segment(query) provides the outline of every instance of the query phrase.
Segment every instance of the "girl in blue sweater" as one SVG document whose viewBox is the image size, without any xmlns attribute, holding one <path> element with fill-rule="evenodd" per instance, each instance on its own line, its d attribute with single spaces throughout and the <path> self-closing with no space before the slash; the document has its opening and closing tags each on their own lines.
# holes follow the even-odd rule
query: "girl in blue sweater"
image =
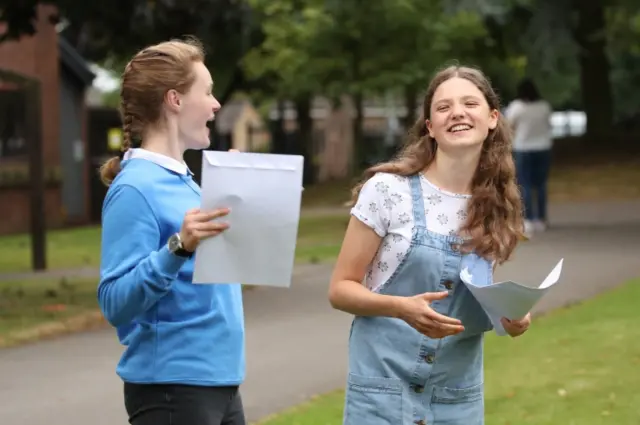
<svg viewBox="0 0 640 425">
<path fill-rule="evenodd" d="M 221 107 L 213 94 L 213 79 L 204 64 L 203 50 L 196 41 L 168 41 L 143 49 L 128 63 L 122 76 L 121 107 L 123 122 L 123 153 L 105 163 L 101 169 L 101 178 L 109 187 L 103 206 L 101 276 L 98 292 L 99 303 L 106 318 L 117 330 L 118 337 L 125 348 L 116 371 L 124 382 L 124 398 L 130 424 L 138 425 L 245 425 L 245 420 L 238 387 L 244 381 L 245 369 L 243 305 L 240 283 L 197 285 L 191 283 L 194 265 L 193 253 L 201 239 L 216 236 L 228 227 L 223 220 L 229 210 L 200 211 L 200 191 L 183 159 L 184 150 L 208 148 L 210 142 L 207 124 Z"/>
</svg>

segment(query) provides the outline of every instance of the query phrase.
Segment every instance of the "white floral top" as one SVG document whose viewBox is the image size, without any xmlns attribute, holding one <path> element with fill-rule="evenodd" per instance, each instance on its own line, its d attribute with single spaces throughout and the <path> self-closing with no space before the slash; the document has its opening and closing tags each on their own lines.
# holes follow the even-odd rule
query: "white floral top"
<svg viewBox="0 0 640 425">
<path fill-rule="evenodd" d="M 374 292 L 389 279 L 408 251 L 411 241 L 414 222 L 413 218 L 411 192 L 409 178 L 387 173 L 377 173 L 363 186 L 356 204 L 351 211 L 352 215 L 373 229 L 383 240 L 379 249 L 366 275 L 364 284 Z M 444 191 L 431 183 L 422 175 L 420 180 L 423 193 L 427 228 L 436 233 L 447 235 L 454 235 L 466 219 L 467 213 L 467 205 L 470 195 L 457 194 Z"/>
</svg>

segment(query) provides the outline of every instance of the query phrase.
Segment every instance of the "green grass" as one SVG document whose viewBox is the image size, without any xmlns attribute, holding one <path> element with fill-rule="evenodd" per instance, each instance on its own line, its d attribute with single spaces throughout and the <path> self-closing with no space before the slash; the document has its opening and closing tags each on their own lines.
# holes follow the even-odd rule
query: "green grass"
<svg viewBox="0 0 640 425">
<path fill-rule="evenodd" d="M 98 307 L 96 298 L 97 278 L 36 278 L 28 280 L 14 281 L 4 281 L 0 279 L 0 346 L 11 345 L 18 340 L 39 339 L 34 333 L 47 332 L 47 325 L 59 324 L 96 312 Z M 80 267 L 98 267 L 100 252 L 100 228 L 94 226 L 65 230 L 49 231 L 47 239 L 49 269 L 70 269 Z M 318 262 L 328 260 L 336 256 L 348 221 L 348 214 L 301 218 L 296 253 L 297 262 Z M 30 255 L 29 238 L 25 235 L 0 237 L 0 273 L 29 271 Z M 83 323 L 72 325 L 83 327 Z"/>
<path fill-rule="evenodd" d="M 99 268 L 100 256 L 100 228 L 96 226 L 89 226 L 80 228 L 60 230 L 54 230 L 47 233 L 47 257 L 49 269 L 67 269 L 85 267 Z M 300 221 L 296 258 L 297 262 L 317 262 L 333 258 L 337 255 L 349 217 L 346 211 L 343 215 L 335 215 L 302 217 Z M 0 273 L 25 272 L 30 270 L 31 253 L 29 236 L 25 234 L 0 237 Z"/>
<path fill-rule="evenodd" d="M 514 339 L 489 334 L 486 343 L 486 423 L 492 425 L 600 425 L 605 424 L 636 425 L 640 416 L 640 328 L 638 324 L 638 301 L 640 297 L 640 278 L 584 303 L 535 319 L 531 329 L 523 337 Z M 317 398 L 306 404 L 266 420 L 260 425 L 338 425 L 342 423 L 343 391 L 338 391 Z"/>
<path fill-rule="evenodd" d="M 52 269 L 61 269 L 87 267 L 98 267 L 100 254 L 100 228 L 94 226 L 60 230 L 54 230 L 47 232 L 47 253 L 48 267 Z M 18 272 L 29 271 L 31 264 L 31 249 L 29 235 L 25 234 L 0 236 L 0 273 Z"/>
<path fill-rule="evenodd" d="M 640 198 L 640 159 L 632 157 L 626 160 L 593 164 L 582 164 L 559 166 L 552 168 L 549 186 L 549 196 L 552 201 L 600 200 L 622 198 Z M 315 208 L 330 208 L 343 207 L 345 201 L 350 200 L 350 190 L 356 179 L 345 179 L 309 186 L 303 193 L 303 213 L 301 218 L 296 258 L 297 262 L 314 262 L 332 260 L 338 253 L 348 218 L 346 209 L 341 215 L 318 215 L 304 213 Z M 48 265 L 50 269 L 60 269 L 99 266 L 99 251 L 100 231 L 99 227 L 84 227 L 73 229 L 48 231 L 47 236 L 47 247 Z M 0 236 L 0 273 L 30 271 L 30 244 L 28 235 Z"/>
<path fill-rule="evenodd" d="M 332 207 L 341 206 L 351 198 L 351 190 L 360 177 L 352 179 L 346 179 L 334 180 L 313 185 L 305 188 L 302 197 L 302 208 Z"/>
<path fill-rule="evenodd" d="M 339 251 L 349 219 L 349 215 L 346 211 L 343 215 L 326 215 L 311 217 L 302 217 L 300 221 L 296 251 L 296 261 L 299 263 L 315 262 L 330 260 L 336 257 Z"/>
<path fill-rule="evenodd" d="M 640 158 L 633 156 L 627 158 L 601 159 L 597 162 L 590 161 L 585 163 L 567 164 L 560 164 L 552 166 L 549 182 L 549 196 L 552 201 L 577 201 L 619 199 L 631 199 L 640 198 Z M 303 195 L 303 208 L 313 208 L 340 207 L 351 198 L 351 190 L 354 184 L 359 180 L 360 176 L 353 179 L 344 179 L 326 182 L 305 188 Z"/>
<path fill-rule="evenodd" d="M 51 323 L 78 316 L 82 314 L 95 311 L 98 307 L 96 295 L 97 285 L 97 278 L 61 279 L 10 281 L 0 281 L 0 345 L 5 345 L 20 337 L 20 333 L 29 331 L 45 323 Z"/>
<path fill-rule="evenodd" d="M 607 161 L 597 164 L 579 164 L 552 168 L 549 183 L 549 196 L 552 201 L 606 200 L 611 199 L 635 199 L 640 198 L 640 158 L 631 157 L 625 160 Z"/>
</svg>

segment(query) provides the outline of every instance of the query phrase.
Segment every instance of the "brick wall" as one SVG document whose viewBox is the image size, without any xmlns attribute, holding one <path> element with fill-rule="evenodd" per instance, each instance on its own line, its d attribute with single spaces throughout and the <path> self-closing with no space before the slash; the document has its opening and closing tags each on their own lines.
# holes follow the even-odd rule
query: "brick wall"
<svg viewBox="0 0 640 425">
<path fill-rule="evenodd" d="M 7 234 L 28 232 L 30 223 L 29 206 L 29 194 L 27 189 L 8 189 L 2 188 L 0 191 L 0 203 L 3 207 L 0 211 L 0 234 Z M 45 204 L 48 211 L 62 211 L 60 191 L 54 188 L 48 188 L 45 194 Z M 48 213 L 46 217 L 47 227 L 57 227 L 61 226 L 63 221 L 61 213 L 55 214 Z M 10 207 L 6 209 L 5 205 Z"/>
<path fill-rule="evenodd" d="M 0 44 L 0 68 L 10 70 L 31 77 L 38 78 L 42 84 L 41 89 L 42 99 L 41 112 L 42 116 L 43 158 L 46 169 L 58 167 L 60 162 L 59 149 L 59 72 L 58 40 L 55 27 L 48 22 L 48 17 L 55 12 L 55 7 L 47 5 L 39 5 L 38 13 L 37 33 L 33 36 L 24 37 L 18 41 L 7 42 Z M 0 233 L 23 232 L 29 230 L 29 195 L 28 188 L 0 188 Z M 58 187 L 49 186 L 46 191 L 45 204 L 48 225 L 55 227 L 63 222 L 60 191 Z M 13 167 L 27 165 L 27 157 L 8 160 L 1 160 L 0 167 L 6 164 Z M 4 28 L 0 27 L 0 33 Z"/>
</svg>

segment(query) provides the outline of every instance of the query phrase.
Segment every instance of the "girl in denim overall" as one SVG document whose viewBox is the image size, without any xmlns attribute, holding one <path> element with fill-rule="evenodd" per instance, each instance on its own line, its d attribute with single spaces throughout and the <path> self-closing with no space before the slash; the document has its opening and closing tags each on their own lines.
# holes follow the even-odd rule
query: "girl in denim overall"
<svg viewBox="0 0 640 425">
<path fill-rule="evenodd" d="M 459 278 L 465 268 L 476 282 L 492 283 L 494 266 L 508 260 L 522 234 L 521 200 L 516 184 L 509 131 L 499 112 L 499 100 L 484 75 L 478 70 L 462 67 L 449 67 L 436 74 L 425 96 L 422 112 L 405 147 L 393 161 L 377 165 L 366 171 L 364 182 L 354 189 L 355 205 L 330 285 L 329 297 L 333 307 L 354 315 L 349 341 L 349 364 L 343 425 L 483 425 L 484 419 L 483 334 L 493 328 L 489 318 Z M 520 320 L 501 320 L 510 336 L 519 336 L 527 330 L 531 320 L 528 315 Z"/>
</svg>

